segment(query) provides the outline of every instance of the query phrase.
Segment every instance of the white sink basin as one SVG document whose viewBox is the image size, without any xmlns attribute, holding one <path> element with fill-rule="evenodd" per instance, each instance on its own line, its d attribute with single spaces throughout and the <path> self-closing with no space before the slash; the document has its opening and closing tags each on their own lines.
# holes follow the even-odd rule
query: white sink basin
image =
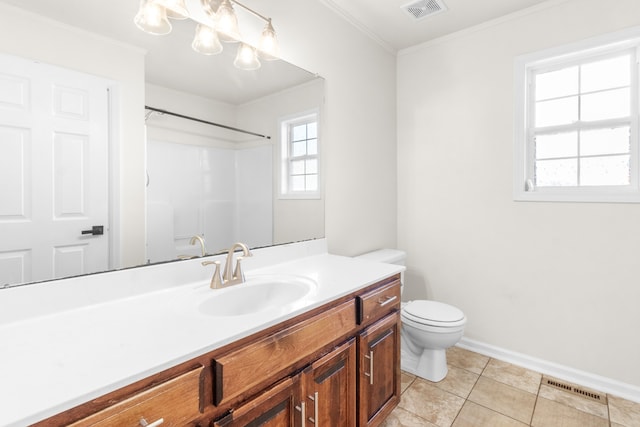
<svg viewBox="0 0 640 427">
<path fill-rule="evenodd" d="M 313 280 L 303 277 L 295 276 L 275 275 L 273 276 L 261 276 L 249 278 L 244 283 L 217 290 L 209 290 L 207 295 L 198 306 L 198 311 L 203 314 L 213 316 L 238 316 L 251 314 L 276 308 L 284 308 L 301 301 L 316 288 L 316 284 Z"/>
</svg>

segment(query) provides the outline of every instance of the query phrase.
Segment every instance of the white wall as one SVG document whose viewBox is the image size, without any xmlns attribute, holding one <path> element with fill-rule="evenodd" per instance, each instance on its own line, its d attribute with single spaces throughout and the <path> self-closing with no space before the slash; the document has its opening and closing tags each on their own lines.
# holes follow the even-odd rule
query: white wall
<svg viewBox="0 0 640 427">
<path fill-rule="evenodd" d="M 512 197 L 513 69 L 515 56 L 640 24 L 640 2 L 633 0 L 603 2 L 596 0 L 552 1 L 524 13 L 404 51 L 398 58 L 398 245 L 408 251 L 407 298 L 426 297 L 454 304 L 469 316 L 465 336 L 486 343 L 637 386 L 640 382 L 640 342 L 638 338 L 640 291 L 640 204 L 586 204 L 513 202 Z"/>
<path fill-rule="evenodd" d="M 280 43 L 282 58 L 325 77 L 325 119 L 326 131 L 323 138 L 322 154 L 325 177 L 325 231 L 330 252 L 345 255 L 353 255 L 381 247 L 396 247 L 396 121 L 395 56 L 382 48 L 323 4 L 322 0 L 281 0 L 261 4 L 261 13 L 273 17 Z"/>
<path fill-rule="evenodd" d="M 144 82 L 144 53 L 140 50 L 57 23 L 0 3 L 0 52 L 23 57 L 99 76 L 114 81 L 116 89 L 114 100 L 119 115 L 118 119 L 119 127 L 115 130 L 114 141 L 119 148 L 116 178 L 119 183 L 116 203 L 120 220 L 119 229 L 123 244 L 115 262 L 117 266 L 140 265 L 144 260 L 144 128 L 143 124 Z"/>
</svg>

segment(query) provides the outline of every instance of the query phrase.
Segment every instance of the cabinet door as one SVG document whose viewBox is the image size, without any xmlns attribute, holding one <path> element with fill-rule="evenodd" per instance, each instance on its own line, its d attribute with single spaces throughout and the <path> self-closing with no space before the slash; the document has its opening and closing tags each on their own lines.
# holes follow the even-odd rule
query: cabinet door
<svg viewBox="0 0 640 427">
<path fill-rule="evenodd" d="M 376 426 L 380 424 L 399 402 L 400 390 L 400 318 L 398 313 L 394 312 L 383 319 L 364 330 L 358 337 L 359 365 L 359 427 Z"/>
<path fill-rule="evenodd" d="M 256 398 L 244 404 L 219 420 L 213 422 L 212 427 L 283 427 L 294 426 L 294 408 L 295 402 L 299 400 L 299 375 L 292 378 L 288 378 L 282 381 Z"/>
<path fill-rule="evenodd" d="M 356 427 L 356 356 L 355 341 L 352 339 L 315 362 L 302 373 L 302 400 L 297 408 L 301 421 L 295 425 L 306 427 Z"/>
</svg>

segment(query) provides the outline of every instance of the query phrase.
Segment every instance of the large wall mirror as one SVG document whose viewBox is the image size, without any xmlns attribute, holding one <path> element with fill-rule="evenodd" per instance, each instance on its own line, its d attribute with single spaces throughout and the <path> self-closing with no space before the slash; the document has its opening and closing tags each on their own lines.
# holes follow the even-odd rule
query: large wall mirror
<svg viewBox="0 0 640 427">
<path fill-rule="evenodd" d="M 320 178 L 318 195 L 310 197 L 283 197 L 280 192 L 283 124 L 313 113 L 318 119 L 319 152 L 322 145 L 324 79 L 282 60 L 263 61 L 260 69 L 248 72 L 232 66 L 238 45 L 226 44 L 220 55 L 203 56 L 190 49 L 196 24 L 192 20 L 172 21 L 172 33 L 159 37 L 142 33 L 132 22 L 138 8 L 138 1 L 89 2 L 85 0 L 0 0 L 0 39 L 0 87 L 7 89 L 0 97 L 0 177 L 5 183 L 0 185 L 0 288 L 89 273 L 184 259 L 218 252 L 238 240 L 254 248 L 324 237 L 324 197 Z M 26 112 L 32 109 L 38 86 L 52 78 L 51 110 L 60 112 L 62 127 L 35 131 L 29 123 L 48 121 L 14 114 L 21 101 Z M 109 122 L 97 132 L 108 142 L 102 154 L 87 168 L 83 127 L 69 127 L 74 115 L 96 117 L 103 113 Z M 84 88 L 84 75 L 96 76 L 108 89 L 104 110 L 83 110 L 103 95 Z M 56 224 L 64 223 L 73 237 L 61 244 L 47 240 L 45 249 L 34 250 L 36 235 L 49 237 Z M 87 219 L 82 209 L 92 196 L 99 204 L 107 200 L 106 216 L 99 220 Z M 107 193 L 95 192 L 96 184 L 84 184 L 90 171 L 104 171 Z M 97 262 L 87 262 L 89 242 L 105 241 Z M 35 196 L 30 187 L 44 187 L 52 194 Z M 44 225 L 27 228 L 37 216 L 48 218 Z M 41 134 L 46 136 L 50 150 L 35 145 Z M 20 61 L 38 65 L 34 70 L 22 67 Z M 49 178 L 40 170 L 53 163 Z M 245 3 L 260 10 L 260 2 L 250 0 Z M 198 7 L 200 0 L 188 0 L 188 7 Z M 255 26 L 240 15 L 240 25 Z M 52 205 L 38 205 L 34 200 L 50 200 Z M 70 73 L 60 80 L 57 71 Z"/>
</svg>

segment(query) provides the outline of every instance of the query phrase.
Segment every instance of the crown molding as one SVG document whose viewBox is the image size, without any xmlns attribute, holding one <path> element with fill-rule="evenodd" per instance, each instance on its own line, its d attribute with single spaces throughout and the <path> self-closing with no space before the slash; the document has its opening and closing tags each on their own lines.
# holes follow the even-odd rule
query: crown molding
<svg viewBox="0 0 640 427">
<path fill-rule="evenodd" d="M 375 32 L 358 20 L 332 0 L 321 0 L 319 1 L 351 25 L 360 31 L 391 54 L 395 55 L 399 52 L 388 42 L 379 37 Z"/>
</svg>

